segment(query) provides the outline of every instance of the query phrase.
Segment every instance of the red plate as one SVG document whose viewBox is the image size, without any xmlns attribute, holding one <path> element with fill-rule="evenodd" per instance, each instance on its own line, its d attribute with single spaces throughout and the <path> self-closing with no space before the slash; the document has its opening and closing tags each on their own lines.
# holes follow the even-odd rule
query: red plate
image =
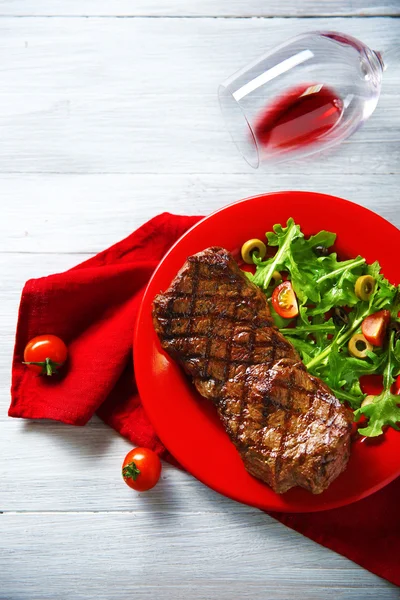
<svg viewBox="0 0 400 600">
<path fill-rule="evenodd" d="M 135 340 L 135 373 L 143 404 L 159 436 L 168 449 L 189 472 L 215 490 L 235 500 L 264 509 L 290 512 L 319 511 L 344 505 L 360 499 L 378 490 L 400 475 L 400 433 L 390 428 L 381 439 L 354 443 L 347 470 L 322 494 L 314 495 L 300 488 L 293 489 L 280 496 L 267 486 L 247 473 L 238 453 L 225 432 L 211 402 L 201 397 L 176 363 L 162 350 L 152 325 L 151 307 L 154 296 L 167 288 L 188 256 L 213 245 L 225 247 L 236 255 L 243 242 L 251 238 L 260 238 L 277 223 L 284 223 L 292 216 L 307 236 L 324 228 L 337 233 L 337 249 L 341 256 L 354 257 L 361 254 L 369 263 L 379 259 L 384 274 L 392 283 L 399 284 L 398 258 L 393 249 L 400 247 L 400 231 L 381 217 L 360 206 L 332 196 L 306 192 L 280 192 L 254 197 L 225 207 L 205 218 L 185 234 L 166 255 L 151 279 L 144 296 L 137 324 Z"/>
</svg>

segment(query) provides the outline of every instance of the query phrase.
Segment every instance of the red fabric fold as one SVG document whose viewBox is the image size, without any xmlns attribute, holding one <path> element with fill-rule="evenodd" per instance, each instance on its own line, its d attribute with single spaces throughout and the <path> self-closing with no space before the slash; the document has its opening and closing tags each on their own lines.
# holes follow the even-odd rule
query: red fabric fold
<svg viewBox="0 0 400 600">
<path fill-rule="evenodd" d="M 161 259 L 175 241 L 201 218 L 178 216 L 165 213 L 152 219 L 127 238 L 65 273 L 28 281 L 23 290 L 20 305 L 12 370 L 12 399 L 9 416 L 37 419 L 47 418 L 75 425 L 85 425 L 94 413 L 134 444 L 149 447 L 168 460 L 177 464 L 158 439 L 143 409 L 135 382 L 132 366 L 132 345 L 135 320 L 144 290 L 151 275 Z M 349 506 L 320 513 L 298 514 L 269 513 L 275 518 L 319 543 L 340 553 L 393 583 L 400 585 L 400 477 L 391 484 L 368 498 Z M 38 377 L 22 364 L 24 347 L 31 338 L 42 333 L 51 333 L 59 336 L 68 344 L 69 354 L 68 364 L 55 379 Z"/>
</svg>

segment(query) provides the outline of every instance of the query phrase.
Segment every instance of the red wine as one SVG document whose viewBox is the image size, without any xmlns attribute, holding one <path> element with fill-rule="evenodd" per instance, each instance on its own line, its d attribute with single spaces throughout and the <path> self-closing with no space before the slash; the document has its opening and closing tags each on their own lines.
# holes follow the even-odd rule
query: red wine
<svg viewBox="0 0 400 600">
<path fill-rule="evenodd" d="M 275 102 L 265 109 L 259 117 L 255 124 L 254 131 L 257 141 L 266 151 L 291 150 L 298 146 L 303 146 L 316 142 L 336 125 L 343 113 L 343 102 L 332 89 L 322 85 L 306 84 L 289 90 Z"/>
</svg>

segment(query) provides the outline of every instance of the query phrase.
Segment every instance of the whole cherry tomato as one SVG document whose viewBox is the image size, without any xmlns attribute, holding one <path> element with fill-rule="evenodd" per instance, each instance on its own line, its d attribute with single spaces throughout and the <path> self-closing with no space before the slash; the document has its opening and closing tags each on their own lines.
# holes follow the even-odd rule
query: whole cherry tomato
<svg viewBox="0 0 400 600">
<path fill-rule="evenodd" d="M 66 361 L 68 352 L 65 343 L 57 336 L 49 334 L 38 336 L 29 341 L 24 350 L 24 362 L 30 370 L 39 374 L 50 376 L 57 372 L 57 369 L 63 365 Z"/>
<path fill-rule="evenodd" d="M 146 448 L 139 447 L 129 451 L 124 460 L 122 467 L 122 475 L 125 482 L 128 486 L 137 491 L 146 491 L 154 487 L 160 478 L 161 470 L 161 462 L 157 454 Z"/>
<path fill-rule="evenodd" d="M 272 295 L 272 303 L 275 310 L 281 317 L 289 319 L 297 316 L 299 312 L 298 307 L 297 299 L 291 283 L 290 281 L 284 281 L 275 288 Z"/>
<path fill-rule="evenodd" d="M 395 389 L 395 393 L 396 395 L 400 395 L 400 375 L 398 375 L 395 381 L 395 385 L 394 383 Z"/>
</svg>

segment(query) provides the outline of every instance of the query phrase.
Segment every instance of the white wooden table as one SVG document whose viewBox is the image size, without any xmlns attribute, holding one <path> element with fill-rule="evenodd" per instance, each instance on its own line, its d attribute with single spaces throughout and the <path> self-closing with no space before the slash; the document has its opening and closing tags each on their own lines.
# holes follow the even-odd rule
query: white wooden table
<svg viewBox="0 0 400 600">
<path fill-rule="evenodd" d="M 370 122 L 338 151 L 326 158 L 254 172 L 237 154 L 222 124 L 216 98 L 216 85 L 240 65 L 293 34 L 314 29 L 333 29 L 352 34 L 379 50 L 394 47 L 400 38 L 399 0 L 219 0 L 0 0 L 0 342 L 0 596 L 1 600 L 80 599 L 257 600 L 300 599 L 398 599 L 400 590 L 340 556 L 283 527 L 263 513 L 221 497 L 185 474 L 165 464 L 161 483 L 146 496 L 134 493 L 121 483 L 120 464 L 130 444 L 95 418 L 83 429 L 50 422 L 24 422 L 8 418 L 10 367 L 18 303 L 22 285 L 28 278 L 64 270 L 123 237 L 161 210 L 202 215 L 237 199 L 270 190 L 307 189 L 339 195 L 367 206 L 399 226 L 400 141 L 399 60 L 386 71 L 381 101 Z"/>
</svg>

